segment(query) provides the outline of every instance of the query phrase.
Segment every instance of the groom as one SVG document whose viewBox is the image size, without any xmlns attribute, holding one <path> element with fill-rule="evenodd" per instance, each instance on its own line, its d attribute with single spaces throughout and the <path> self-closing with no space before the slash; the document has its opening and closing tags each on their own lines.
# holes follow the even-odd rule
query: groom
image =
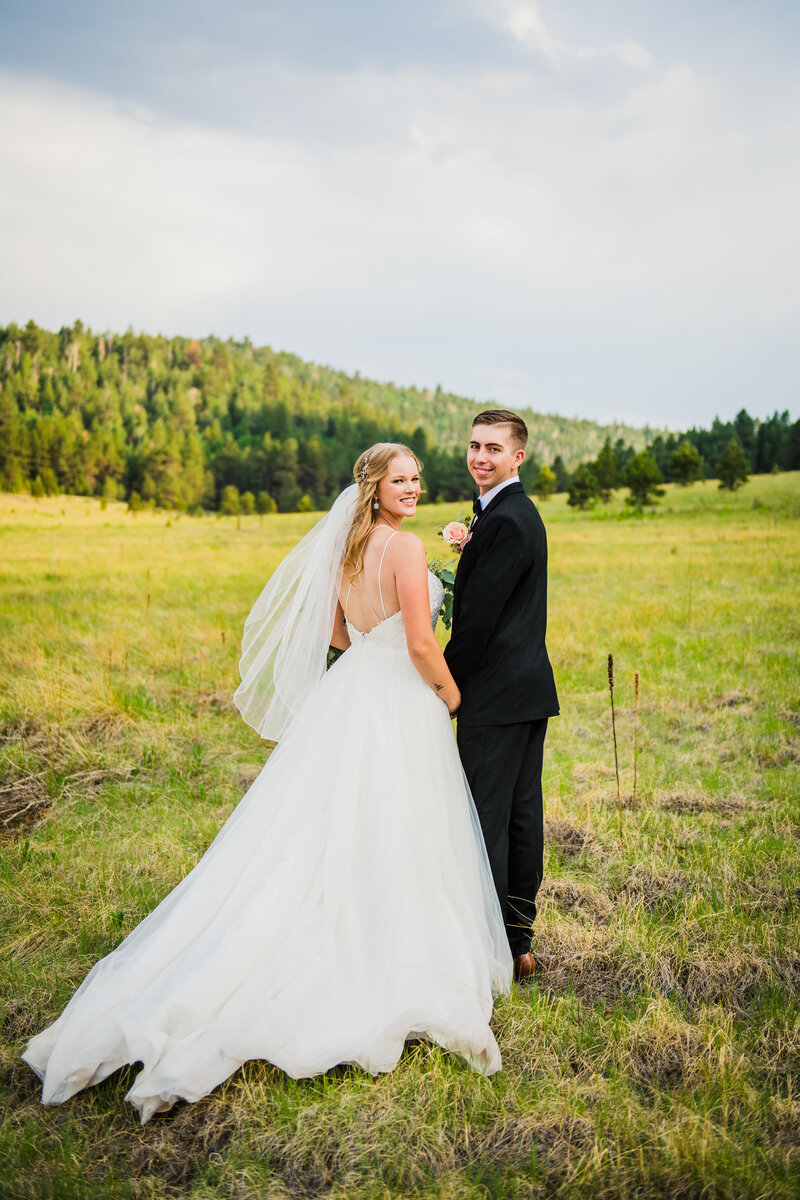
<svg viewBox="0 0 800 1200">
<path fill-rule="evenodd" d="M 543 874 L 543 816 L 541 774 L 547 719 L 559 713 L 555 683 L 545 644 L 547 569 L 547 545 L 544 525 L 534 504 L 527 497 L 517 475 L 527 447 L 527 426 L 516 414 L 502 409 L 479 413 L 473 422 L 466 465 L 479 488 L 470 537 L 464 546 L 455 578 L 452 631 L 444 656 L 462 695 L 457 728 L 458 749 L 477 809 L 513 955 L 515 978 L 522 979 L 536 972 L 536 962 L 530 951 L 536 896 Z"/>
</svg>

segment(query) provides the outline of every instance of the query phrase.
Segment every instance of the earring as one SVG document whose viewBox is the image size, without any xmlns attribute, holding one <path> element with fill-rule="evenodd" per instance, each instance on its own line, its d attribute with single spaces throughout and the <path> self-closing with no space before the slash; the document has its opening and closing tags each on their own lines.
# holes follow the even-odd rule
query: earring
<svg viewBox="0 0 800 1200">
<path fill-rule="evenodd" d="M 379 503 L 377 499 L 377 497 L 373 502 L 373 509 L 376 511 L 380 510 L 379 509 Z"/>
</svg>

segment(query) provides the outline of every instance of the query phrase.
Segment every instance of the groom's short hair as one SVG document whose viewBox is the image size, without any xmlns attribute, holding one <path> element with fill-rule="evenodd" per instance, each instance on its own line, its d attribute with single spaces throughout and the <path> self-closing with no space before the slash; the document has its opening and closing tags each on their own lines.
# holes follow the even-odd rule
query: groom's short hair
<svg viewBox="0 0 800 1200">
<path fill-rule="evenodd" d="M 505 425 L 509 427 L 512 440 L 518 449 L 526 450 L 528 438 L 528 430 L 524 421 L 516 414 L 508 410 L 497 409 L 482 412 L 473 419 L 472 425 Z"/>
</svg>

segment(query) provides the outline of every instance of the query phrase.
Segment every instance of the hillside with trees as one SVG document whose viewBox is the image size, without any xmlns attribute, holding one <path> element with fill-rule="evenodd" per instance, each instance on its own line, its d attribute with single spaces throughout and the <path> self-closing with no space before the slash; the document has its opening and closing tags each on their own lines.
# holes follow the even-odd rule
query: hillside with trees
<svg viewBox="0 0 800 1200">
<path fill-rule="evenodd" d="M 427 499 L 452 501 L 470 497 L 474 487 L 463 460 L 471 419 L 481 406 L 465 397 L 360 378 L 244 341 L 91 332 L 79 322 L 52 333 L 29 321 L 24 329 L 14 324 L 0 329 L 0 489 L 38 494 L 76 493 L 182 510 L 287 511 L 324 508 L 351 478 L 351 464 L 364 447 L 378 440 L 405 440 L 424 461 Z M 648 447 L 663 479 L 712 472 L 733 437 L 742 449 L 750 470 L 790 469 L 798 461 L 798 423 L 791 425 L 787 413 L 759 423 L 741 412 L 733 424 L 714 423 L 711 430 L 670 435 L 522 411 L 530 430 L 529 452 L 521 476 L 527 489 L 566 490 L 579 463 L 592 464 L 602 494 L 619 485 L 629 461 Z M 669 465 L 683 441 L 695 449 L 683 465 Z"/>
</svg>

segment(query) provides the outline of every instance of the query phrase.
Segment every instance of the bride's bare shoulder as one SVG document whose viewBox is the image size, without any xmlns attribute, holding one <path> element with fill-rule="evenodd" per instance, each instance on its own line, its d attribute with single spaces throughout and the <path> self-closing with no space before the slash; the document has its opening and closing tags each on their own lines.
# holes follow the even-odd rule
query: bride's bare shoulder
<svg viewBox="0 0 800 1200">
<path fill-rule="evenodd" d="M 422 540 L 415 534 L 409 531 L 399 530 L 391 540 L 388 546 L 389 551 L 393 550 L 398 557 L 414 557 L 425 556 L 425 549 Z"/>
</svg>

